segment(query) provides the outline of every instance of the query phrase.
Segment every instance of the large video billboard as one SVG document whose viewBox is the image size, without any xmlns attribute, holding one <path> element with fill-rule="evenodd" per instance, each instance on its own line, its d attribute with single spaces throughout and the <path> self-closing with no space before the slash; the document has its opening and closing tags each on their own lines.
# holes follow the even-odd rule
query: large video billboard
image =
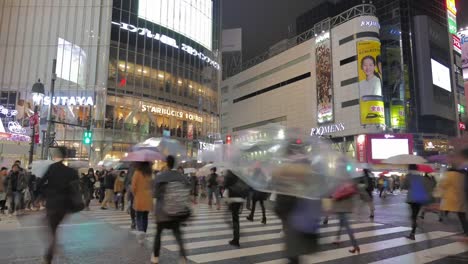
<svg viewBox="0 0 468 264">
<path fill-rule="evenodd" d="M 212 19 L 213 5 L 212 0 L 139 0 L 138 13 L 139 17 L 157 24 L 172 30 L 185 36 L 197 42 L 211 51 L 212 45 Z"/>
<path fill-rule="evenodd" d="M 380 56 L 380 49 L 381 45 L 379 41 L 368 40 L 357 42 L 358 61 L 359 65 L 358 69 L 359 83 L 360 108 L 361 120 L 361 125 L 385 125 L 385 115 L 383 98 L 382 93 L 382 68 Z"/>
<path fill-rule="evenodd" d="M 327 32 L 322 35 L 316 38 L 315 57 L 316 55 L 316 75 L 317 97 L 317 119 L 319 124 L 321 124 L 333 121 L 333 102 L 332 79 L 332 72 L 330 36 L 329 32 Z"/>
</svg>

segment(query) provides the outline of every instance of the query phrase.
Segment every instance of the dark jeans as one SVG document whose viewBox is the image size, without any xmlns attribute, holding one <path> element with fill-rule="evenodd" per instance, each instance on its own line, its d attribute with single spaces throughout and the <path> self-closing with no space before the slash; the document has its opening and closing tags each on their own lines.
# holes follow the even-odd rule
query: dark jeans
<svg viewBox="0 0 468 264">
<path fill-rule="evenodd" d="M 422 205 L 417 203 L 409 203 L 411 211 L 412 230 L 411 234 L 415 234 L 417 226 L 417 218 L 421 209 Z"/>
<path fill-rule="evenodd" d="M 168 222 L 162 222 L 157 224 L 157 230 L 155 236 L 153 248 L 153 253 L 155 257 L 159 257 L 161 244 L 161 235 L 164 229 L 168 229 L 172 230 L 174 236 L 179 246 L 180 251 L 180 255 L 185 258 L 186 257 L 186 253 L 184 247 L 181 230 L 180 227 L 180 222 L 176 221 L 172 221 Z"/>
<path fill-rule="evenodd" d="M 23 209 L 24 199 L 24 197 L 22 191 L 16 191 L 12 193 L 10 205 L 9 209 L 10 213 L 14 213 L 15 211 Z"/>
<path fill-rule="evenodd" d="M 46 216 L 47 223 L 49 228 L 50 236 L 50 241 L 45 257 L 46 263 L 51 263 L 54 254 L 57 241 L 57 229 L 61 222 L 62 222 L 66 215 L 66 211 L 63 209 L 59 209 L 55 210 L 51 209 L 47 209 Z"/>
<path fill-rule="evenodd" d="M 136 220 L 137 230 L 140 231 L 145 232 L 146 234 L 148 223 L 148 216 L 149 212 L 147 211 L 136 211 Z"/>
<path fill-rule="evenodd" d="M 259 202 L 262 210 L 262 213 L 263 219 L 266 219 L 266 213 L 264 204 L 264 200 L 260 200 L 254 199 L 252 201 L 251 208 L 250 219 L 251 217 L 253 219 L 255 212 L 256 207 L 256 203 Z"/>
<path fill-rule="evenodd" d="M 132 225 L 133 227 L 136 223 L 136 212 L 133 207 L 133 205 L 134 197 L 132 193 L 129 193 L 129 203 L 130 213 Z"/>
<path fill-rule="evenodd" d="M 105 195 L 105 189 L 104 187 L 100 187 L 99 190 L 99 203 L 102 203 L 104 199 Z"/>
<path fill-rule="evenodd" d="M 458 217 L 463 229 L 464 235 L 468 235 L 468 223 L 466 219 L 466 213 L 464 212 L 457 212 Z"/>
<path fill-rule="evenodd" d="M 241 203 L 231 203 L 229 206 L 232 216 L 233 232 L 233 241 L 239 243 L 240 235 L 240 230 L 239 217 L 240 209 L 242 205 Z"/>
<path fill-rule="evenodd" d="M 6 208 L 6 200 L 2 200 L 1 202 L 0 200 L 0 211 L 3 213 Z"/>
</svg>

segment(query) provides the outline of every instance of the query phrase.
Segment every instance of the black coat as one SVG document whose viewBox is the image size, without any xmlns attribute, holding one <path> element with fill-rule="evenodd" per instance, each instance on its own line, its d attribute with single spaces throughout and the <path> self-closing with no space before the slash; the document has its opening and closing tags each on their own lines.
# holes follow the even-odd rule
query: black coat
<svg viewBox="0 0 468 264">
<path fill-rule="evenodd" d="M 71 193 L 70 190 L 71 186 L 70 184 L 75 181 L 79 181 L 78 171 L 66 166 L 62 162 L 58 162 L 51 165 L 50 166 L 44 176 L 40 180 L 38 184 L 38 188 L 45 197 L 46 201 L 46 208 L 56 210 L 66 210 L 70 204 Z"/>
</svg>

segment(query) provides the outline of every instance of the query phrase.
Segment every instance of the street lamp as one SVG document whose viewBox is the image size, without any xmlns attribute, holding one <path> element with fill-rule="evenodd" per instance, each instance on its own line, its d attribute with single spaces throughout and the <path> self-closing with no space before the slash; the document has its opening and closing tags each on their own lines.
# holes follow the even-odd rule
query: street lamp
<svg viewBox="0 0 468 264">
<path fill-rule="evenodd" d="M 31 128 L 31 136 L 29 156 L 29 165 L 31 165 L 33 160 L 34 148 L 34 144 L 38 143 L 39 121 L 39 106 L 45 93 L 44 85 L 40 82 L 40 78 L 37 83 L 34 84 L 31 91 L 32 91 L 33 98 L 34 112 L 33 116 L 31 116 L 29 120 L 29 124 Z"/>
</svg>

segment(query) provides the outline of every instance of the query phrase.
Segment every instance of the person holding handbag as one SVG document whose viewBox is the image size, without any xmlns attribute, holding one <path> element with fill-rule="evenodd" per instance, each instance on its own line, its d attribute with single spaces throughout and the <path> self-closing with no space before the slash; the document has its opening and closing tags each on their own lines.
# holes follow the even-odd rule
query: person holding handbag
<svg viewBox="0 0 468 264">
<path fill-rule="evenodd" d="M 60 147 L 55 149 L 53 154 L 54 158 L 57 162 L 50 165 L 46 173 L 38 182 L 38 190 L 44 194 L 46 202 L 46 218 L 51 238 L 48 248 L 44 257 L 44 263 L 48 264 L 52 263 L 53 258 L 57 241 L 57 230 L 61 222 L 63 221 L 67 214 L 79 211 L 84 208 L 84 203 L 79 188 L 80 181 L 77 171 L 65 165 L 63 161 L 67 152 L 66 147 Z"/>
</svg>

